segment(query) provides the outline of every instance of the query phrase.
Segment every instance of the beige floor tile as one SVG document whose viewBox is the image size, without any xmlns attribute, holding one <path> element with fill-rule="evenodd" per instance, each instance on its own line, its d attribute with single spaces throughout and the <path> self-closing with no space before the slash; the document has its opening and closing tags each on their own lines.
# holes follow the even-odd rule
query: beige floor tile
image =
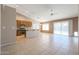
<svg viewBox="0 0 79 59">
<path fill-rule="evenodd" d="M 79 45 L 79 41 L 78 37 L 70 37 L 62 35 L 56 35 L 44 33 L 39 33 L 40 35 L 35 37 L 31 37 L 31 39 L 29 36 L 29 39 L 22 36 L 20 37 L 21 36 L 17 37 L 16 42 L 17 43 L 13 45 L 3 46 L 1 49 L 1 53 L 5 55 L 8 54 L 9 54 L 13 55 L 11 54 L 16 55 L 78 55 L 79 53 L 79 49 L 78 45 L 79 47 L 78 43 Z"/>
</svg>

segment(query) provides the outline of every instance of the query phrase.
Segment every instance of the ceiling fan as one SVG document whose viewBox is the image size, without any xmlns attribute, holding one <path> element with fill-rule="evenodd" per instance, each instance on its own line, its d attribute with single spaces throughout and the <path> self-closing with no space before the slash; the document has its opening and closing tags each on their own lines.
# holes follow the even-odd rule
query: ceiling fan
<svg viewBox="0 0 79 59">
<path fill-rule="evenodd" d="M 50 15 L 53 16 L 53 9 L 50 10 Z"/>
</svg>

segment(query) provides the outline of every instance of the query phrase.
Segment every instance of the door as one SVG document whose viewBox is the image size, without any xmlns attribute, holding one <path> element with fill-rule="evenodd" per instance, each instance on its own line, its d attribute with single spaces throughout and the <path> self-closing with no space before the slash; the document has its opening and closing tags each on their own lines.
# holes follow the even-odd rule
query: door
<svg viewBox="0 0 79 59">
<path fill-rule="evenodd" d="M 54 22 L 54 34 L 60 34 L 65 35 L 69 35 L 69 21 L 62 21 L 60 22 Z"/>
</svg>

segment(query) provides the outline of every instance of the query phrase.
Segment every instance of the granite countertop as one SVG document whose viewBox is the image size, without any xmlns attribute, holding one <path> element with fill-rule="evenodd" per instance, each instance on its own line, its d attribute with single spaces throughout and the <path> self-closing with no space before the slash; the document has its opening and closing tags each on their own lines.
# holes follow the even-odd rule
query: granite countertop
<svg viewBox="0 0 79 59">
<path fill-rule="evenodd" d="M 28 31 L 30 30 L 22 29 L 17 29 L 17 31 Z"/>
</svg>

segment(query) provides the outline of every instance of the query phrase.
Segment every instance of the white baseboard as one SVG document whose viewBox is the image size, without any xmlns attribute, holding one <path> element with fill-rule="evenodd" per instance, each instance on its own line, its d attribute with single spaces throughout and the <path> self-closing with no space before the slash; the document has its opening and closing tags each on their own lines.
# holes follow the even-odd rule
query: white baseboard
<svg viewBox="0 0 79 59">
<path fill-rule="evenodd" d="M 0 47 L 6 46 L 9 45 L 15 44 L 17 42 L 13 42 L 9 43 L 1 44 Z"/>
</svg>

